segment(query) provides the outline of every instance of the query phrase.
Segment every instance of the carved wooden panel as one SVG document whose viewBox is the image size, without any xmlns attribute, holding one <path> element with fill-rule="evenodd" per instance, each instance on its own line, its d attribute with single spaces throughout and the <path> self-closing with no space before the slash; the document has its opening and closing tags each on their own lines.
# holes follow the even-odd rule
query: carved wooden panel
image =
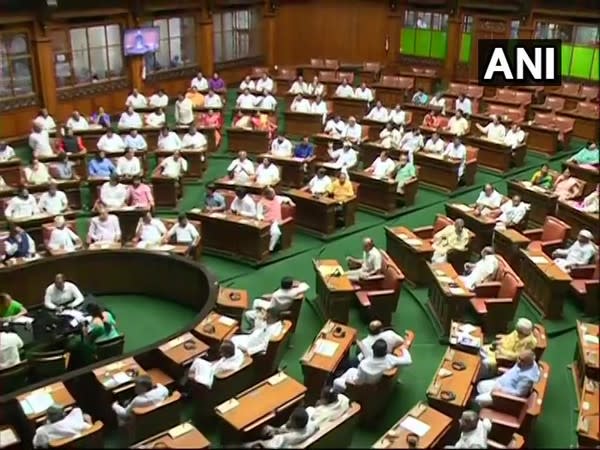
<svg viewBox="0 0 600 450">
<path fill-rule="evenodd" d="M 59 101 L 64 101 L 87 96 L 95 96 L 100 94 L 109 93 L 121 89 L 128 89 L 130 85 L 128 80 L 125 78 L 106 82 L 93 83 L 75 87 L 59 89 L 57 92 L 57 97 Z"/>
<path fill-rule="evenodd" d="M 37 95 L 31 95 L 29 96 L 24 96 L 12 98 L 0 99 L 0 112 L 5 112 L 12 111 L 23 108 L 37 106 L 40 104 Z"/>
</svg>

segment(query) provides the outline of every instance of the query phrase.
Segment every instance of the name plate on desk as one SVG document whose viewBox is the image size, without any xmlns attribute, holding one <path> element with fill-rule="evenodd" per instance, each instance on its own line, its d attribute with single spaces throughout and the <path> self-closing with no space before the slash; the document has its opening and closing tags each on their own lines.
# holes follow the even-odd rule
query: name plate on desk
<svg viewBox="0 0 600 450">
<path fill-rule="evenodd" d="M 181 436 L 195 429 L 194 428 L 190 423 L 184 423 L 182 424 L 177 426 L 169 430 L 168 434 L 172 439 L 176 439 Z"/>
<path fill-rule="evenodd" d="M 231 399 L 217 406 L 216 409 L 219 413 L 224 414 L 233 409 L 240 405 L 239 404 L 238 400 L 234 399 Z"/>
<path fill-rule="evenodd" d="M 220 316 L 218 322 L 220 323 L 227 326 L 233 326 L 236 322 L 236 320 L 226 316 Z"/>
<path fill-rule="evenodd" d="M 411 416 L 407 416 L 399 425 L 406 430 L 419 436 L 422 437 L 428 433 L 431 427 L 427 424 Z"/>
<path fill-rule="evenodd" d="M 23 400 L 20 401 L 21 407 L 25 415 L 38 414 L 46 411 L 49 407 L 53 405 L 54 400 L 51 394 L 47 392 L 38 392 L 36 391 L 28 396 Z"/>
<path fill-rule="evenodd" d="M 546 258 L 542 256 L 528 255 L 530 260 L 535 264 L 537 265 L 544 264 L 548 264 L 551 262 L 546 259 Z"/>
<path fill-rule="evenodd" d="M 288 378 L 286 374 L 282 372 L 281 372 L 272 376 L 267 380 L 270 385 L 275 385 L 280 383 Z"/>
</svg>

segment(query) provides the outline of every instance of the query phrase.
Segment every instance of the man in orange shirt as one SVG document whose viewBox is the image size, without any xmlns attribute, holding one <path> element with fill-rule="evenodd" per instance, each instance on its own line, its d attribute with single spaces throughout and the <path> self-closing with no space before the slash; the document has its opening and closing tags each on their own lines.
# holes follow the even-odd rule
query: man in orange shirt
<svg viewBox="0 0 600 450">
<path fill-rule="evenodd" d="M 200 93 L 196 87 L 192 87 L 190 91 L 186 94 L 186 98 L 190 99 L 190 100 L 195 108 L 200 108 L 204 106 L 204 96 Z"/>
<path fill-rule="evenodd" d="M 441 123 L 441 119 L 439 114 L 437 111 L 433 110 L 426 114 L 423 120 L 423 126 L 428 128 L 437 129 L 439 128 Z"/>
<path fill-rule="evenodd" d="M 270 234 L 269 251 L 273 252 L 281 236 L 281 231 L 279 225 L 282 221 L 282 209 L 280 200 L 276 196 L 274 189 L 268 187 L 264 189 L 262 197 L 258 203 L 257 212 L 257 218 L 271 223 Z"/>
</svg>

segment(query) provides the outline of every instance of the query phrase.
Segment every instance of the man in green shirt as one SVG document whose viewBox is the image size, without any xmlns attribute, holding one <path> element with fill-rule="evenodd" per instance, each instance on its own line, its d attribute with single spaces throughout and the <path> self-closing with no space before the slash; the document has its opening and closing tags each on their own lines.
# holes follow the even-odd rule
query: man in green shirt
<svg viewBox="0 0 600 450">
<path fill-rule="evenodd" d="M 20 303 L 16 301 L 7 293 L 0 293 L 0 321 L 5 321 L 14 319 L 21 316 L 25 315 L 27 312 L 26 308 Z"/>
<path fill-rule="evenodd" d="M 600 152 L 598 148 L 596 143 L 592 142 L 588 142 L 587 146 L 583 148 L 567 161 L 578 163 L 576 164 L 585 164 L 596 165 L 600 163 Z"/>
<path fill-rule="evenodd" d="M 397 192 L 403 195 L 404 191 L 404 186 L 408 181 L 416 176 L 416 170 L 413 164 L 409 162 L 406 154 L 401 154 L 400 157 L 395 179 L 397 183 Z"/>
</svg>

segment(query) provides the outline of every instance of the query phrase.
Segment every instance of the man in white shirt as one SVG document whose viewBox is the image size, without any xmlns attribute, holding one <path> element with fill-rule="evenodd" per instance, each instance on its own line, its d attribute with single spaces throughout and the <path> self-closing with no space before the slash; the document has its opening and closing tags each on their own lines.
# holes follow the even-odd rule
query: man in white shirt
<svg viewBox="0 0 600 450">
<path fill-rule="evenodd" d="M 146 108 L 148 105 L 148 101 L 144 95 L 140 94 L 138 90 L 134 88 L 131 93 L 127 98 L 125 104 L 126 107 L 131 107 L 135 109 L 142 108 Z"/>
<path fill-rule="evenodd" d="M 275 110 L 277 106 L 277 101 L 273 95 L 267 90 L 263 90 L 262 93 L 263 95 L 257 99 L 258 103 L 257 105 L 260 109 L 271 110 Z"/>
<path fill-rule="evenodd" d="M 460 277 L 467 289 L 472 290 L 479 284 L 493 279 L 497 271 L 499 263 L 493 248 L 488 246 L 483 248 L 481 252 L 481 259 L 475 263 L 465 263 L 465 275 Z"/>
<path fill-rule="evenodd" d="M 110 214 L 106 208 L 101 208 L 98 215 L 92 218 L 90 221 L 87 238 L 87 244 L 100 243 L 111 243 L 120 242 L 122 235 L 119 218 L 115 214 Z"/>
<path fill-rule="evenodd" d="M 126 111 L 121 114 L 118 124 L 118 129 L 130 129 L 134 128 L 139 129 L 143 127 L 141 116 L 131 107 L 127 107 Z"/>
<path fill-rule="evenodd" d="M 256 171 L 256 183 L 260 185 L 267 186 L 274 186 L 279 182 L 280 178 L 280 173 L 278 167 L 271 163 L 271 161 L 267 158 L 263 158 L 262 162 L 257 166 Z"/>
<path fill-rule="evenodd" d="M 313 195 L 317 196 L 324 195 L 328 190 L 332 182 L 325 169 L 321 167 L 317 171 L 316 173 L 310 181 L 308 185 L 305 189 L 310 191 Z"/>
<path fill-rule="evenodd" d="M 501 213 L 496 220 L 496 224 L 495 229 L 501 231 L 519 224 L 525 216 L 528 210 L 530 205 L 521 201 L 521 197 L 519 195 L 515 195 L 512 199 L 504 203 L 500 208 Z"/>
<path fill-rule="evenodd" d="M 387 346 L 387 352 L 391 353 L 398 347 L 404 344 L 405 341 L 403 337 L 398 334 L 392 329 L 385 329 L 381 321 L 377 320 L 374 320 L 369 323 L 368 330 L 369 335 L 362 339 L 362 343 L 365 348 L 370 349 L 377 340 L 383 340 Z M 359 352 L 357 360 L 359 361 L 365 358 L 365 354 Z"/>
<path fill-rule="evenodd" d="M 119 153 L 125 150 L 126 145 L 122 138 L 117 134 L 115 134 L 111 128 L 107 128 L 106 132 L 99 140 L 97 144 L 97 148 L 107 153 Z"/>
<path fill-rule="evenodd" d="M 16 155 L 13 148 L 10 146 L 4 141 L 0 140 L 0 162 L 9 161 L 7 160 L 15 159 Z"/>
<path fill-rule="evenodd" d="M 389 121 L 389 111 L 383 105 L 381 101 L 377 101 L 375 107 L 371 109 L 369 113 L 367 114 L 366 119 L 386 123 Z"/>
<path fill-rule="evenodd" d="M 316 75 L 313 79 L 312 83 L 310 83 L 308 87 L 308 91 L 309 95 L 320 96 L 322 97 L 325 93 L 325 86 L 321 83 L 320 82 L 317 76 Z"/>
<path fill-rule="evenodd" d="M 309 94 L 309 89 L 307 84 L 302 76 L 299 76 L 293 83 L 288 92 L 291 94 L 298 95 L 302 95 Z"/>
<path fill-rule="evenodd" d="M 496 190 L 493 185 L 488 183 L 484 187 L 477 198 L 474 206 L 476 214 L 480 214 L 486 216 L 493 212 L 497 211 L 500 207 L 504 199 L 503 195 Z"/>
<path fill-rule="evenodd" d="M 338 114 L 332 119 L 328 120 L 325 126 L 324 131 L 325 133 L 335 137 L 341 137 L 345 135 L 346 131 L 346 125 Z"/>
<path fill-rule="evenodd" d="M 255 108 L 257 104 L 257 100 L 255 96 L 250 93 L 249 89 L 245 89 L 238 97 L 236 100 L 236 107 L 243 109 L 251 109 Z"/>
<path fill-rule="evenodd" d="M 438 107 L 442 109 L 441 113 L 445 115 L 446 101 L 441 92 L 438 92 L 430 99 L 429 104 L 431 106 Z"/>
<path fill-rule="evenodd" d="M 396 128 L 392 122 L 388 122 L 385 127 L 379 134 L 379 141 L 381 145 L 385 148 L 395 148 L 399 149 L 400 142 L 402 139 L 402 126 L 400 129 Z"/>
<path fill-rule="evenodd" d="M 388 152 L 384 150 L 380 154 L 374 161 L 369 168 L 365 169 L 365 172 L 371 174 L 373 177 L 381 179 L 387 179 L 392 177 L 394 171 L 396 166 L 394 161 L 388 156 Z"/>
<path fill-rule="evenodd" d="M 206 150 L 207 146 L 207 142 L 206 138 L 203 133 L 198 132 L 195 126 L 191 125 L 187 133 L 183 136 L 182 143 L 182 149 Z"/>
<path fill-rule="evenodd" d="M 510 128 L 503 140 L 504 144 L 514 149 L 521 144 L 522 144 L 525 138 L 525 134 L 517 123 L 512 123 Z"/>
<path fill-rule="evenodd" d="M 268 309 L 265 314 L 256 318 L 254 329 L 248 334 L 240 334 L 234 335 L 231 339 L 233 343 L 248 355 L 252 355 L 266 351 L 270 340 L 279 336 L 283 330 L 283 323 L 280 319 L 278 311 L 274 309 Z"/>
<path fill-rule="evenodd" d="M 251 75 L 246 75 L 246 76 L 242 81 L 240 84 L 239 89 L 242 92 L 246 90 L 253 91 L 257 90 L 256 89 L 256 85 L 255 83 L 250 76 Z"/>
<path fill-rule="evenodd" d="M 67 308 L 71 309 L 76 308 L 84 302 L 84 297 L 78 287 L 73 283 L 65 280 L 64 274 L 59 273 L 55 277 L 54 282 L 48 286 L 45 292 L 44 302 L 44 306 L 48 309 L 54 310 Z"/>
<path fill-rule="evenodd" d="M 348 124 L 342 137 L 348 140 L 354 144 L 360 143 L 362 136 L 362 129 L 361 125 L 357 124 L 356 119 L 351 115 L 348 120 Z"/>
<path fill-rule="evenodd" d="M 166 125 L 166 117 L 164 112 L 162 108 L 157 108 L 156 110 L 145 116 L 145 126 L 153 128 L 160 128 Z"/>
<path fill-rule="evenodd" d="M 172 239 L 176 245 L 183 245 L 194 246 L 198 243 L 200 236 L 196 227 L 191 223 L 189 221 L 185 213 L 179 214 L 177 223 L 172 226 L 167 232 L 164 239 L 164 243 L 169 243 Z"/>
<path fill-rule="evenodd" d="M 80 131 L 89 129 L 89 124 L 87 120 L 82 116 L 80 114 L 76 109 L 66 123 L 66 127 L 70 128 L 74 131 Z"/>
<path fill-rule="evenodd" d="M 23 342 L 17 333 L 0 331 L 0 370 L 6 369 L 14 366 L 20 363 L 21 359 L 20 358 L 19 350 L 23 348 Z"/>
<path fill-rule="evenodd" d="M 149 105 L 150 107 L 159 108 L 165 108 L 167 107 L 169 102 L 169 98 L 162 89 L 158 89 L 158 91 L 150 97 L 149 101 Z"/>
<path fill-rule="evenodd" d="M 272 79 L 265 73 L 264 72 L 260 79 L 256 82 L 256 90 L 259 92 L 265 92 L 272 93 L 274 90 L 274 83 Z"/>
<path fill-rule="evenodd" d="M 181 140 L 178 135 L 174 132 L 169 130 L 167 127 L 163 127 L 160 132 L 157 143 L 158 145 L 158 149 L 164 151 L 173 151 L 182 149 L 182 144 Z"/>
<path fill-rule="evenodd" d="M 335 96 L 337 97 L 344 98 L 350 98 L 354 96 L 354 91 L 352 87 L 348 82 L 348 81 L 345 77 L 342 81 L 342 84 L 338 86 L 335 92 Z"/>
<path fill-rule="evenodd" d="M 313 114 L 321 114 L 323 123 L 325 123 L 326 118 L 328 113 L 327 105 L 325 101 L 319 96 L 318 95 L 312 103 L 311 102 L 311 107 L 310 112 Z"/>
<path fill-rule="evenodd" d="M 194 120 L 194 116 L 193 105 L 192 101 L 188 98 L 186 98 L 183 94 L 179 94 L 177 100 L 175 104 L 175 120 L 178 125 L 187 125 L 191 124 Z"/>
<path fill-rule="evenodd" d="M 351 270 L 347 270 L 346 274 L 350 280 L 357 281 L 368 278 L 374 275 L 381 273 L 383 265 L 383 257 L 380 250 L 376 248 L 375 244 L 371 238 L 363 238 L 363 256 L 361 260 L 350 256 L 346 257 L 346 262 Z"/>
<path fill-rule="evenodd" d="M 389 120 L 398 126 L 401 125 L 403 126 L 407 124 L 407 120 L 406 113 L 402 108 L 402 104 L 397 104 L 394 109 L 390 111 L 389 116 Z"/>
<path fill-rule="evenodd" d="M 273 156 L 280 157 L 290 158 L 293 154 L 293 147 L 290 141 L 283 135 L 280 135 L 272 142 L 270 152 Z"/>
<path fill-rule="evenodd" d="M 428 152 L 439 154 L 443 152 L 447 144 L 440 138 L 438 133 L 434 132 L 431 137 L 427 141 L 425 144 L 424 149 Z"/>
<path fill-rule="evenodd" d="M 472 104 L 471 100 L 467 97 L 466 97 L 464 93 L 460 93 L 455 101 L 455 109 L 456 111 L 460 111 L 464 114 L 467 115 L 471 115 L 472 113 Z"/>
<path fill-rule="evenodd" d="M 162 220 L 153 217 L 150 211 L 147 211 L 138 222 L 136 230 L 136 237 L 138 241 L 137 246 L 139 248 L 145 248 L 155 246 L 161 244 L 167 232 L 166 228 Z"/>
<path fill-rule="evenodd" d="M 87 415 L 83 415 L 81 408 L 74 408 L 67 414 L 62 406 L 54 404 L 46 412 L 46 422 L 42 425 L 38 427 L 33 438 L 33 444 L 34 448 L 48 448 L 52 441 L 76 437 L 87 430 L 92 426 L 91 418 Z"/>
<path fill-rule="evenodd" d="M 56 216 L 54 223 L 54 227 L 51 232 L 47 247 L 51 252 L 72 252 L 81 248 L 83 242 L 71 228 L 67 226 L 66 222 L 63 216 Z"/>
<path fill-rule="evenodd" d="M 490 140 L 498 142 L 503 142 L 506 134 L 506 129 L 504 125 L 500 121 L 497 115 L 492 115 L 492 121 L 488 123 L 485 127 L 479 124 L 476 124 L 477 129 L 483 134 Z"/>
<path fill-rule="evenodd" d="M 65 193 L 57 189 L 57 185 L 55 182 L 51 182 L 48 188 L 48 191 L 41 194 L 38 204 L 38 208 L 40 212 L 52 215 L 60 214 L 67 210 L 68 206 L 68 201 Z"/>
<path fill-rule="evenodd" d="M 459 421 L 460 431 L 461 431 L 459 440 L 453 445 L 444 446 L 448 449 L 483 449 L 488 448 L 488 435 L 492 428 L 492 423 L 488 418 L 480 419 L 478 413 L 471 410 L 463 411 L 463 412 Z"/>
<path fill-rule="evenodd" d="M 556 264 L 563 270 L 568 271 L 572 268 L 582 265 L 590 264 L 592 262 L 598 251 L 596 246 L 593 241 L 593 234 L 588 229 L 582 229 L 579 233 L 576 241 L 568 248 L 555 250 L 552 255 Z"/>
<path fill-rule="evenodd" d="M 32 131 L 29 136 L 28 141 L 28 146 L 32 149 L 34 157 L 49 157 L 54 155 L 54 151 L 51 144 L 49 135 L 47 130 L 44 129 L 42 124 L 34 121 Z"/>
<path fill-rule="evenodd" d="M 178 179 L 186 173 L 188 169 L 188 164 L 186 159 L 182 157 L 180 151 L 176 150 L 172 155 L 162 160 L 162 161 L 159 165 L 161 171 L 161 175 L 166 177 Z"/>
<path fill-rule="evenodd" d="M 400 149 L 408 151 L 409 161 L 412 163 L 414 159 L 414 152 L 420 150 L 424 145 L 423 137 L 419 128 L 415 128 L 411 131 L 409 131 L 403 135 L 400 141 L 399 145 Z"/>
<path fill-rule="evenodd" d="M 167 388 L 161 384 L 154 385 L 152 378 L 148 375 L 143 375 L 135 378 L 135 397 L 124 407 L 116 401 L 112 404 L 112 408 L 116 415 L 120 425 L 124 424 L 131 417 L 134 408 L 141 408 L 155 406 L 159 404 L 168 398 L 169 392 Z"/>
<path fill-rule="evenodd" d="M 137 151 L 144 151 L 148 149 L 147 143 L 143 135 L 139 134 L 137 129 L 131 129 L 128 134 L 124 137 L 123 141 L 124 141 L 125 148 L 131 148 Z"/>
<path fill-rule="evenodd" d="M 453 142 L 449 143 L 448 145 L 442 154 L 443 157 L 458 160 L 460 161 L 460 165 L 457 173 L 459 180 L 463 176 L 465 168 L 466 162 L 466 148 L 460 140 L 458 136 L 453 138 Z"/>
<path fill-rule="evenodd" d="M 329 165 L 334 168 L 338 169 L 342 169 L 346 171 L 352 168 L 357 164 L 358 160 L 357 153 L 352 147 L 351 143 L 348 141 L 344 141 L 342 148 L 333 151 L 332 143 L 328 150 L 328 154 L 332 161 Z"/>
<path fill-rule="evenodd" d="M 229 372 L 235 372 L 241 368 L 245 360 L 245 355 L 231 340 L 224 340 L 219 347 L 219 354 L 220 358 L 212 362 L 200 357 L 195 358 L 191 365 L 187 374 L 188 379 L 192 379 L 197 383 L 204 385 L 210 389 L 213 385 L 214 377 L 222 373 Z"/>
<path fill-rule="evenodd" d="M 208 84 L 208 80 L 204 77 L 202 72 L 201 71 L 197 73 L 196 77 L 193 78 L 191 82 L 190 87 L 195 87 L 198 91 L 203 92 L 207 91 L 209 86 Z"/>
<path fill-rule="evenodd" d="M 300 94 L 298 94 L 294 99 L 291 105 L 290 104 L 290 109 L 292 112 L 309 113 L 311 112 L 311 105 L 309 101 Z"/>
<path fill-rule="evenodd" d="M 318 423 L 312 421 L 310 415 L 304 407 L 300 406 L 293 410 L 287 422 L 283 425 L 279 427 L 274 427 L 267 424 L 261 431 L 261 439 L 257 441 L 245 444 L 252 448 L 257 447 L 261 448 L 276 449 L 303 448 L 302 444 L 314 435 L 319 429 Z"/>
<path fill-rule="evenodd" d="M 126 206 L 128 195 L 128 189 L 126 185 L 120 183 L 116 174 L 113 174 L 108 181 L 103 184 L 100 190 L 100 199 L 101 204 L 110 209 L 117 209 Z"/>
<path fill-rule="evenodd" d="M 24 219 L 25 218 L 30 217 L 39 213 L 38 205 L 34 196 L 30 194 L 26 188 L 21 188 L 18 194 L 10 199 L 5 209 L 5 217 L 10 220 Z"/>
<path fill-rule="evenodd" d="M 52 181 L 50 174 L 46 165 L 36 158 L 33 159 L 30 167 L 25 167 L 24 171 L 25 179 L 28 184 L 37 185 L 41 185 L 46 184 Z"/>
<path fill-rule="evenodd" d="M 467 120 L 463 116 L 462 110 L 457 110 L 454 116 L 450 118 L 446 127 L 446 130 L 455 135 L 460 136 L 464 135 L 468 132 L 469 128 L 469 124 Z"/>
<path fill-rule="evenodd" d="M 227 169 L 227 171 L 230 177 L 239 182 L 248 182 L 253 176 L 254 178 L 255 170 L 253 163 L 247 157 L 247 153 L 244 151 L 240 151 L 237 158 L 231 162 Z"/>
<path fill-rule="evenodd" d="M 142 174 L 142 169 L 141 164 L 139 158 L 135 156 L 134 149 L 128 148 L 124 156 L 119 157 L 117 161 L 116 170 L 117 175 L 122 176 L 127 178 L 131 178 L 134 176 Z"/>
<path fill-rule="evenodd" d="M 247 217 L 255 218 L 257 211 L 255 202 L 249 194 L 242 188 L 237 188 L 236 191 L 235 197 L 230 206 L 230 210 L 232 213 Z"/>
<path fill-rule="evenodd" d="M 350 399 L 346 396 L 340 393 L 332 386 L 326 386 L 321 392 L 320 398 L 316 403 L 314 407 L 310 406 L 305 409 L 310 417 L 310 421 L 320 426 L 329 423 L 331 423 L 342 417 L 350 408 Z"/>
<path fill-rule="evenodd" d="M 37 116 L 35 120 L 39 122 L 42 126 L 42 130 L 43 129 L 47 131 L 52 131 L 56 129 L 56 124 L 54 119 L 50 116 L 48 111 L 46 108 L 42 108 L 39 115 Z"/>
<path fill-rule="evenodd" d="M 371 89 L 367 87 L 366 83 L 362 82 L 360 86 L 361 87 L 356 88 L 355 92 L 354 93 L 354 97 L 358 99 L 365 100 L 370 103 L 374 100 L 373 94 Z"/>
<path fill-rule="evenodd" d="M 218 95 L 211 89 L 211 91 L 210 89 L 205 97 L 205 101 L 204 104 L 205 108 L 211 108 L 218 109 L 222 108 L 223 105 L 221 97 Z"/>
</svg>

